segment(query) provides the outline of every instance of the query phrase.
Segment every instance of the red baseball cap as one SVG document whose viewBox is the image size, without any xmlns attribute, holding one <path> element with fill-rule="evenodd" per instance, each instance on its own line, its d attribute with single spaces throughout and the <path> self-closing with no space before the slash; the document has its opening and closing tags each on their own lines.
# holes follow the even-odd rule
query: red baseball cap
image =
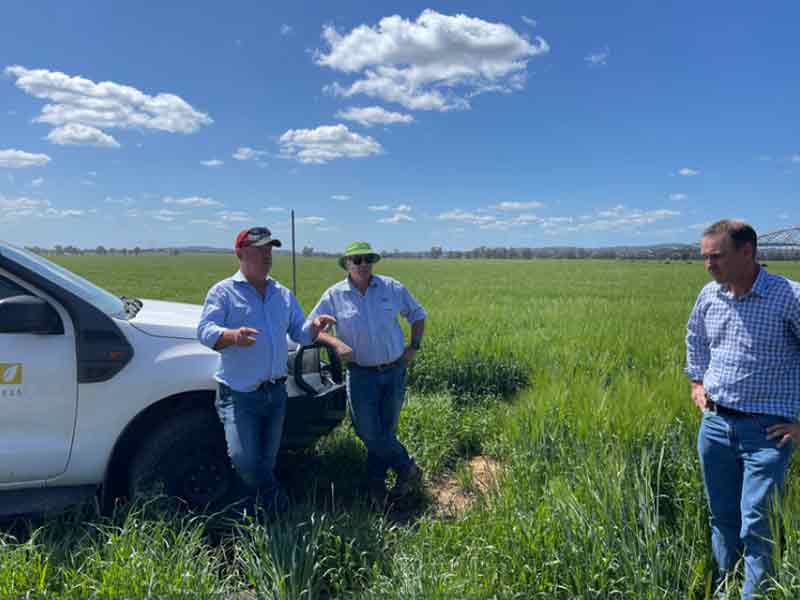
<svg viewBox="0 0 800 600">
<path fill-rule="evenodd" d="M 280 248 L 282 244 L 280 240 L 271 238 L 271 233 L 269 229 L 265 227 L 253 227 L 253 228 L 242 230 L 237 236 L 235 242 L 235 250 L 249 246 L 257 246 L 271 245 Z"/>
</svg>

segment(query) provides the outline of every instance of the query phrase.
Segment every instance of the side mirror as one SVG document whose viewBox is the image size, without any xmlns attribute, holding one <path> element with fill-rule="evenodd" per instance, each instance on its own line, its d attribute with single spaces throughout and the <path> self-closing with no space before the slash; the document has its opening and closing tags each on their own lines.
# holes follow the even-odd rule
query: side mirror
<svg viewBox="0 0 800 600">
<path fill-rule="evenodd" d="M 17 295 L 0 300 L 0 333 L 62 334 L 63 334 L 63 327 L 60 317 L 52 306 L 40 298 L 28 295 Z"/>
<path fill-rule="evenodd" d="M 309 394 L 313 395 L 317 395 L 317 390 L 306 381 L 304 377 L 304 372 L 306 372 L 304 362 L 309 354 L 312 356 L 315 364 L 313 369 L 309 369 L 308 372 L 317 371 L 322 366 L 319 349 L 327 349 L 330 363 L 325 366 L 326 370 L 330 375 L 331 380 L 336 384 L 340 384 L 344 381 L 342 364 L 340 359 L 333 346 L 319 340 L 310 346 L 303 346 L 298 348 L 295 355 L 293 368 L 291 370 L 294 375 L 295 382 L 299 388 Z"/>
</svg>

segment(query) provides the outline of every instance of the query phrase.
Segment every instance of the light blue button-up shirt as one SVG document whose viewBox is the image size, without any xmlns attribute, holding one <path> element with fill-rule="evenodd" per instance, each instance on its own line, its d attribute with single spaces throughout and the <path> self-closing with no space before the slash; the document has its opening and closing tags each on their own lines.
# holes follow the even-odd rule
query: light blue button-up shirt
<svg viewBox="0 0 800 600">
<path fill-rule="evenodd" d="M 311 344 L 310 327 L 304 327 L 304 314 L 292 292 L 273 279 L 268 279 L 265 296 L 261 296 L 240 271 L 232 276 L 214 285 L 207 294 L 197 332 L 200 342 L 212 349 L 225 329 L 252 328 L 258 331 L 255 344 L 249 347 L 232 345 L 219 350 L 220 360 L 215 379 L 237 391 L 246 392 L 255 390 L 263 381 L 285 376 L 287 372 L 288 349 L 287 332 L 294 341 L 302 345 Z"/>
<path fill-rule="evenodd" d="M 751 291 L 737 299 L 728 288 L 715 282 L 708 283 L 699 294 L 687 326 L 687 375 L 693 380 L 702 381 L 706 391 L 715 402 L 738 411 L 775 415 L 796 419 L 800 413 L 800 284 L 769 273 L 761 266 Z"/>
<path fill-rule="evenodd" d="M 335 316 L 337 336 L 354 351 L 354 362 L 363 366 L 371 366 L 393 362 L 400 358 L 404 349 L 403 333 L 397 317 L 401 315 L 411 324 L 427 317 L 427 313 L 403 285 L 390 277 L 373 275 L 364 295 L 353 285 L 349 277 L 326 290 L 318 303 L 308 316 L 307 324 L 317 316 L 325 314 Z"/>
</svg>

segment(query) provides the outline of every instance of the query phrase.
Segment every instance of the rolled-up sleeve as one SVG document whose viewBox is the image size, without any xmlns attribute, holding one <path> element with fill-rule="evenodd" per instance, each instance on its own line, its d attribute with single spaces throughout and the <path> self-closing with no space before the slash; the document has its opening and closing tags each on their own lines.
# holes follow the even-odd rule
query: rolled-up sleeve
<svg viewBox="0 0 800 600">
<path fill-rule="evenodd" d="M 687 324 L 686 347 L 686 365 L 685 372 L 692 381 L 702 381 L 710 363 L 710 352 L 704 317 L 704 294 L 701 293 L 698 297 Z"/>
<path fill-rule="evenodd" d="M 328 315 L 336 317 L 330 297 L 330 292 L 326 290 L 316 305 L 309 314 L 303 325 L 304 332 L 310 337 L 311 324 L 316 317 L 322 315 Z"/>
<path fill-rule="evenodd" d="M 313 341 L 311 334 L 311 330 L 310 321 L 306 321 L 303 311 L 294 295 L 290 293 L 290 303 L 289 326 L 288 332 L 292 340 L 301 345 L 310 345 Z"/>
<path fill-rule="evenodd" d="M 226 328 L 225 326 L 228 312 L 224 294 L 220 293 L 219 287 L 215 286 L 208 292 L 197 329 L 197 337 L 202 344 L 212 349 Z"/>
<path fill-rule="evenodd" d="M 427 317 L 427 313 L 424 309 L 408 290 L 405 286 L 397 284 L 399 295 L 400 293 L 400 314 L 402 314 L 410 324 L 424 319 Z"/>
</svg>

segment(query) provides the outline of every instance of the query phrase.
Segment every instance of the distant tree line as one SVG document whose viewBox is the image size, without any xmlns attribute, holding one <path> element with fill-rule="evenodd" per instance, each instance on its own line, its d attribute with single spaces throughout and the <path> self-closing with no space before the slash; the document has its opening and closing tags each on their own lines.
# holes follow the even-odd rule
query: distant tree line
<svg viewBox="0 0 800 600">
<path fill-rule="evenodd" d="M 141 254 L 159 254 L 176 255 L 180 254 L 180 250 L 176 248 L 165 248 L 143 249 L 138 246 L 129 249 L 125 248 L 107 247 L 100 245 L 92 249 L 79 248 L 71 245 L 64 246 L 60 245 L 56 245 L 52 248 L 45 248 L 37 246 L 25 246 L 26 249 L 40 255 L 54 255 L 58 256 L 71 255 L 77 256 L 91 254 L 103 256 L 107 255 L 132 256 L 138 256 Z"/>
<path fill-rule="evenodd" d="M 446 250 L 439 246 L 434 246 L 425 251 L 402 251 L 397 249 L 380 251 L 382 256 L 398 258 L 469 259 L 520 259 L 524 260 L 539 259 L 611 259 L 677 261 L 701 260 L 699 245 L 680 245 L 625 246 L 597 248 L 567 247 L 518 248 L 514 247 L 489 247 L 483 246 L 469 250 Z M 800 260 L 800 247 L 788 248 L 760 248 L 758 252 L 761 260 Z M 339 256 L 335 253 L 321 252 L 307 246 L 302 249 L 302 256 Z"/>
<path fill-rule="evenodd" d="M 595 248 L 571 247 L 545 247 L 541 248 L 491 247 L 482 246 L 471 250 L 446 250 L 439 246 L 434 246 L 424 251 L 402 251 L 398 249 L 381 251 L 382 256 L 398 258 L 467 259 L 501 259 L 518 260 L 547 259 L 611 259 L 677 261 L 701 260 L 699 245 L 682 245 L 626 246 Z M 176 255 L 187 252 L 194 253 L 231 253 L 231 250 L 202 247 L 143 249 L 137 246 L 130 249 L 99 246 L 92 249 L 84 249 L 73 246 L 56 245 L 52 248 L 43 248 L 36 246 L 26 248 L 41 255 L 82 255 L 87 254 L 121 256 L 138 256 L 144 254 Z M 758 253 L 761 260 L 800 260 L 800 247 L 769 247 L 759 248 Z M 336 257 L 340 254 L 320 251 L 305 245 L 299 253 L 304 257 L 321 256 Z M 289 254 L 285 251 L 280 254 Z"/>
</svg>

